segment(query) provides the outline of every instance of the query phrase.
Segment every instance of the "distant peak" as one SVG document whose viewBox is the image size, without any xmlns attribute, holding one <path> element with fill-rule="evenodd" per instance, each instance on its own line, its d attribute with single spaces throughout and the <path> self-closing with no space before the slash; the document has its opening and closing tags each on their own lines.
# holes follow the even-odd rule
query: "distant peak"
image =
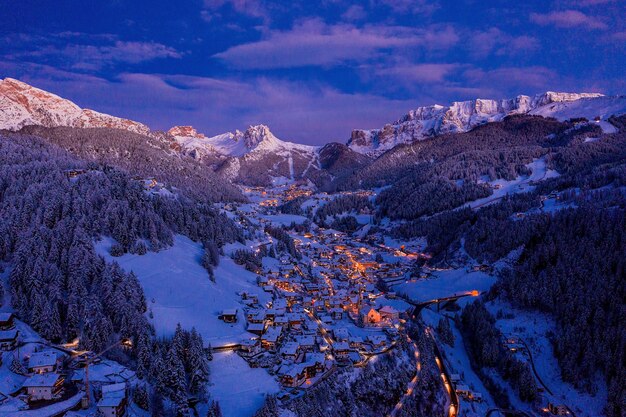
<svg viewBox="0 0 626 417">
<path fill-rule="evenodd" d="M 207 138 L 204 134 L 200 133 L 194 128 L 191 126 L 175 126 L 169 129 L 167 133 L 173 136 L 178 137 L 191 137 L 201 139 Z"/>
<path fill-rule="evenodd" d="M 249 126 L 243 134 L 244 144 L 248 149 L 252 149 L 256 147 L 260 144 L 269 142 L 278 141 L 278 139 L 273 135 L 268 126 L 261 124 L 259 125 Z"/>
</svg>

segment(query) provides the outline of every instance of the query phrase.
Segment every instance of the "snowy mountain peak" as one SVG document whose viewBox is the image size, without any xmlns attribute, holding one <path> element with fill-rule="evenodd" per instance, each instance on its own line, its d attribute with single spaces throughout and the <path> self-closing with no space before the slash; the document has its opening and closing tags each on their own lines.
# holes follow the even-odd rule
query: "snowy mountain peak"
<svg viewBox="0 0 626 417">
<path fill-rule="evenodd" d="M 533 97 L 522 95 L 509 99 L 496 100 L 490 99 L 479 99 L 457 102 L 453 102 L 450 106 L 435 105 L 419 107 L 410 111 L 400 119 L 379 129 L 367 130 L 358 129 L 353 131 L 347 146 L 358 152 L 377 155 L 402 143 L 409 143 L 418 140 L 447 133 L 465 132 L 481 124 L 501 120 L 508 115 L 529 113 L 534 114 L 540 114 L 547 117 L 551 115 L 549 110 L 542 111 L 543 107 L 557 108 L 570 107 L 568 103 L 591 101 L 597 105 L 609 99 L 599 93 L 574 93 L 554 92 L 550 91 Z M 617 98 L 619 102 L 617 108 L 624 104 L 624 98 Z M 555 112 L 554 117 L 559 117 Z"/>
<path fill-rule="evenodd" d="M 150 129 L 146 126 L 137 122 L 112 116 L 87 109 L 82 109 L 74 103 L 56 95 L 34 87 L 26 83 L 10 78 L 0 79 L 0 129 L 18 130 L 27 125 L 38 125 L 48 127 L 55 127 L 62 126 L 88 128 L 93 127 L 104 127 L 122 129 L 141 134 L 150 134 Z"/>
<path fill-rule="evenodd" d="M 260 125 L 249 126 L 245 131 L 236 130 L 208 138 L 203 135 L 198 133 L 192 127 L 175 128 L 171 129 L 169 133 L 171 133 L 184 151 L 197 157 L 201 157 L 207 154 L 214 154 L 231 157 L 241 157 L 252 153 L 267 152 L 277 152 L 294 149 L 307 152 L 317 150 L 314 147 L 282 141 L 272 134 L 268 126 L 260 124 Z"/>
<path fill-rule="evenodd" d="M 258 146 L 263 143 L 269 145 L 269 144 L 278 145 L 282 142 L 273 135 L 269 128 L 265 125 L 261 124 L 261 125 L 250 126 L 243 134 L 243 139 L 246 147 L 251 150 L 255 149 Z"/>
<path fill-rule="evenodd" d="M 175 126 L 169 129 L 167 133 L 175 137 L 190 137 L 202 139 L 206 138 L 205 134 L 200 133 L 194 128 L 191 126 Z"/>
</svg>

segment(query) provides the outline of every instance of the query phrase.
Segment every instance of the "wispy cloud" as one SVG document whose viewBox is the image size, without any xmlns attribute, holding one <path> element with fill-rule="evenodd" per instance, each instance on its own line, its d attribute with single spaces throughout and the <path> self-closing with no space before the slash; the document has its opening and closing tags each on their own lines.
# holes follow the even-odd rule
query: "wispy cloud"
<svg viewBox="0 0 626 417">
<path fill-rule="evenodd" d="M 576 10 L 566 10 L 564 11 L 554 11 L 546 14 L 532 13 L 530 15 L 530 20 L 535 23 L 544 26 L 552 25 L 558 28 L 567 28 L 580 27 L 590 29 L 604 29 L 608 28 L 607 24 L 598 18 L 588 15 Z"/>
<path fill-rule="evenodd" d="M 290 68 L 308 66 L 328 66 L 350 61 L 358 61 L 373 57 L 382 50 L 391 50 L 400 48 L 421 47 L 428 49 L 445 49 L 458 42 L 458 37 L 451 27 L 436 27 L 425 29 L 418 29 L 394 26 L 366 26 L 362 28 L 347 24 L 328 25 L 318 19 L 309 19 L 295 26 L 290 31 L 271 31 L 264 40 L 235 46 L 214 56 L 233 67 L 244 69 Z"/>
<path fill-rule="evenodd" d="M 466 37 L 470 55 L 476 58 L 485 58 L 492 54 L 503 56 L 513 56 L 523 54 L 531 53 L 539 49 L 540 43 L 538 39 L 532 36 L 524 35 L 514 36 L 504 32 L 498 28 L 493 27 L 486 30 L 470 32 Z"/>
<path fill-rule="evenodd" d="M 125 41 L 118 39 L 116 35 L 104 34 L 87 34 L 75 32 L 62 32 L 48 36 L 18 35 L 11 35 L 11 44 L 15 52 L 8 54 L 9 57 L 32 61 L 53 63 L 62 68 L 70 68 L 78 70 L 95 71 L 120 63 L 131 64 L 136 64 L 163 58 L 181 58 L 182 53 L 171 47 L 154 42 Z"/>
</svg>

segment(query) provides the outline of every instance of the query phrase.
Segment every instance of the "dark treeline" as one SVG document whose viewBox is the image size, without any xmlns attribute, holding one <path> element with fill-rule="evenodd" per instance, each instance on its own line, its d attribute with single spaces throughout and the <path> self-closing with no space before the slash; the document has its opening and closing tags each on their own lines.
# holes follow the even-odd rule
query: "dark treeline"
<svg viewBox="0 0 626 417">
<path fill-rule="evenodd" d="M 550 144 L 545 142 L 548 135 L 558 136 L 573 127 L 573 123 L 564 123 L 536 116 L 518 115 L 506 117 L 503 122 L 486 124 L 463 134 L 447 134 L 434 138 L 417 141 L 409 145 L 397 146 L 366 166 L 337 186 L 341 189 L 351 189 L 359 187 L 377 187 L 392 184 L 403 177 L 407 170 L 421 164 L 430 164 L 432 177 L 443 177 L 453 180 L 466 180 L 475 182 L 486 176 L 491 180 L 499 178 L 512 179 L 527 172 L 526 164 L 545 153 Z"/>
<path fill-rule="evenodd" d="M 296 248 L 295 243 L 292 237 L 288 234 L 286 230 L 280 227 L 276 227 L 268 225 L 264 227 L 264 231 L 272 237 L 277 240 L 276 247 L 277 252 L 286 252 L 290 255 L 297 259 L 301 259 L 301 255 Z"/>
<path fill-rule="evenodd" d="M 504 179 L 512 180 L 519 176 L 528 175 L 532 172 L 526 165 L 535 159 L 546 156 L 552 168 L 559 163 L 551 158 L 565 145 L 584 143 L 583 138 L 589 135 L 597 136 L 601 134 L 598 127 L 581 121 L 577 124 L 573 121 L 564 122 L 533 116 L 519 115 L 506 117 L 503 122 L 484 125 L 462 134 L 450 134 L 397 147 L 389 151 L 357 172 L 338 187 L 347 189 L 357 186 L 373 187 L 390 186 L 377 197 L 378 217 L 388 216 L 394 219 L 415 219 L 458 207 L 467 202 L 490 195 L 492 191 L 490 187 L 482 183 L 486 180 Z"/>
<path fill-rule="evenodd" d="M 290 214 L 301 215 L 303 212 L 302 208 L 302 204 L 309 198 L 305 196 L 300 196 L 286 202 L 277 207 L 278 211 L 285 214 Z"/>
<path fill-rule="evenodd" d="M 444 212 L 430 218 L 409 222 L 396 228 L 393 234 L 405 238 L 426 236 L 433 263 L 445 262 L 463 243 L 467 254 L 481 262 L 493 262 L 517 250 L 517 255 L 512 258 L 513 267 L 503 273 L 498 285 L 500 293 L 518 307 L 542 310 L 552 315 L 557 325 L 552 340 L 564 380 L 592 391 L 598 370 L 604 374 L 609 388 L 609 396 L 606 414 L 612 417 L 622 416 L 625 411 L 626 392 L 620 381 L 625 380 L 626 328 L 623 318 L 626 298 L 626 278 L 624 270 L 626 242 L 626 133 L 622 130 L 617 134 L 601 135 L 597 141 L 585 143 L 581 138 L 571 139 L 566 147 L 554 148 L 545 160 L 561 172 L 562 176 L 540 182 L 535 192 L 508 197 L 493 205 L 474 211 L 468 209 Z M 551 212 L 543 212 L 541 197 L 559 191 L 557 202 L 567 207 Z"/>
<path fill-rule="evenodd" d="M 131 174 L 147 178 L 156 178 L 158 181 L 181 190 L 187 195 L 199 199 L 213 202 L 234 200 L 243 201 L 244 197 L 234 186 L 207 167 L 207 165 L 191 157 L 184 156 L 171 148 L 172 142 L 163 137 L 149 137 L 118 129 L 98 128 L 71 128 L 67 127 L 47 128 L 39 126 L 27 126 L 21 132 L 44 138 L 50 143 L 55 144 L 84 160 L 114 166 Z"/>
<path fill-rule="evenodd" d="M 490 376 L 485 368 L 494 368 L 505 380 L 509 381 L 522 401 L 531 402 L 537 398 L 538 393 L 536 383 L 529 364 L 519 360 L 507 349 L 502 346 L 502 335 L 495 325 L 495 320 L 480 300 L 464 307 L 460 320 L 463 338 L 475 369 L 500 407 L 509 408 L 510 404 L 507 395 L 502 393 L 506 390 L 498 386 Z"/>
<path fill-rule="evenodd" d="M 143 292 L 134 274 L 125 272 L 114 263 L 109 265 L 94 250 L 94 240 L 101 236 L 112 236 L 127 251 L 140 241 L 154 251 L 172 243 L 174 233 L 184 233 L 195 239 L 223 243 L 239 238 L 239 232 L 231 222 L 206 206 L 198 205 L 181 195 L 177 198 L 164 198 L 147 194 L 140 185 L 122 172 L 111 168 L 88 165 L 39 139 L 25 136 L 13 136 L 0 139 L 0 258 L 10 266 L 10 287 L 13 305 L 19 317 L 28 323 L 45 338 L 55 342 L 79 338 L 83 347 L 97 352 L 119 337 L 135 338 L 148 327 L 144 314 L 146 307 Z M 65 171 L 78 168 L 89 170 L 73 179 L 68 178 Z"/>
<path fill-rule="evenodd" d="M 174 414 L 180 416 L 188 415 L 188 398 L 190 394 L 201 400 L 207 400 L 206 385 L 209 379 L 209 367 L 208 362 L 211 358 L 211 353 L 205 351 L 202 336 L 193 329 L 189 331 L 183 330 L 178 324 L 172 340 L 154 340 L 145 332 L 139 337 L 137 345 L 137 373 L 138 377 L 149 382 L 155 388 L 144 396 L 144 400 L 139 405 L 145 410 L 150 411 L 152 416 L 162 416 Z M 165 397 L 171 401 L 174 410 L 165 409 L 164 402 Z M 219 405 L 214 403 L 213 406 L 219 409 Z"/>
<path fill-rule="evenodd" d="M 363 209 L 371 209 L 374 207 L 367 197 L 355 195 L 341 195 L 331 200 L 317 209 L 314 215 L 314 221 L 319 224 L 324 224 L 329 216 L 334 216 L 345 213 L 357 212 Z"/>
<path fill-rule="evenodd" d="M 361 226 L 357 220 L 354 216 L 344 216 L 342 217 L 338 217 L 334 219 L 330 226 L 333 229 L 346 233 L 351 233 L 357 231 Z"/>
<path fill-rule="evenodd" d="M 472 182 L 464 182 L 459 185 L 447 179 L 440 177 L 435 178 L 429 177 L 429 169 L 409 172 L 391 187 L 382 191 L 376 200 L 378 206 L 377 217 L 387 217 L 399 219 L 415 219 L 425 215 L 430 215 L 455 208 L 467 202 L 491 195 L 492 191 L 489 186 Z"/>
</svg>

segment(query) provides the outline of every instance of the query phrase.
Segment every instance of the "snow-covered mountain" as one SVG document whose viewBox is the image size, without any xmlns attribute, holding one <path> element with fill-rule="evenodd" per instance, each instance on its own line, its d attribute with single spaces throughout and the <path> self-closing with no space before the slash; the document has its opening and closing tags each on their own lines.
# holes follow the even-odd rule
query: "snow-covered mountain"
<svg viewBox="0 0 626 417">
<path fill-rule="evenodd" d="M 379 129 L 367 130 L 354 130 L 348 143 L 349 147 L 357 152 L 375 155 L 383 152 L 401 143 L 410 143 L 416 140 L 448 133 L 464 132 L 482 124 L 501 120 L 508 115 L 529 113 L 562 120 L 573 117 L 586 117 L 591 120 L 599 116 L 600 122 L 609 127 L 608 123 L 603 123 L 611 114 L 626 112 L 626 97 L 608 97 L 595 93 L 567 93 L 547 92 L 533 97 L 521 95 L 513 99 L 496 100 L 480 99 L 453 103 L 449 106 L 436 105 L 421 107 L 411 111 L 400 119 Z"/>
<path fill-rule="evenodd" d="M 145 135 L 150 133 L 150 129 L 145 124 L 101 113 L 88 109 L 82 109 L 74 103 L 58 96 L 17 80 L 6 78 L 0 81 L 0 129 L 16 131 L 27 125 L 37 125 L 47 127 L 56 127 L 61 126 L 85 128 L 102 127 L 121 129 Z"/>
<path fill-rule="evenodd" d="M 311 170 L 319 170 L 319 147 L 298 144 L 281 140 L 276 137 L 266 125 L 254 125 L 243 131 L 238 130 L 211 137 L 207 137 L 190 126 L 175 126 L 167 132 L 173 139 L 176 147 L 180 152 L 213 165 L 218 173 L 230 180 L 256 185 L 269 184 L 275 179 L 280 177 L 295 180 L 303 178 Z"/>
<path fill-rule="evenodd" d="M 294 150 L 302 152 L 316 152 L 317 147 L 304 145 L 283 141 L 274 136 L 268 127 L 264 125 L 249 126 L 245 131 L 228 132 L 212 137 L 207 137 L 190 126 L 176 126 L 168 131 L 180 146 L 183 152 L 199 156 L 214 153 L 230 157 L 240 157 L 252 153 L 264 153 L 268 152 L 277 153 Z"/>
</svg>

